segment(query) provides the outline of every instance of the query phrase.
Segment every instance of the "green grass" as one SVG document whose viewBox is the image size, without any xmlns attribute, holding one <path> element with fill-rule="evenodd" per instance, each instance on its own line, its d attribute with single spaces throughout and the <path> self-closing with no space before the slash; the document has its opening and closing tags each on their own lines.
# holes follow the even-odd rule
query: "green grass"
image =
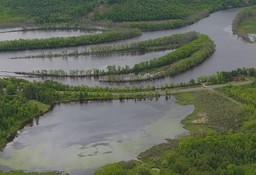
<svg viewBox="0 0 256 175">
<path fill-rule="evenodd" d="M 198 91 L 189 93 L 185 93 L 177 94 L 178 103 L 183 104 L 191 104 L 195 105 L 195 111 L 190 115 L 181 122 L 186 125 L 184 127 L 192 132 L 207 132 L 212 130 L 224 132 L 231 130 L 235 131 L 239 129 L 242 125 L 241 121 L 244 115 L 241 106 L 237 105 L 225 98 L 212 91 L 205 90 L 203 91 Z M 207 116 L 209 120 L 205 123 L 193 123 L 193 121 L 197 120 L 202 118 L 202 116 Z"/>
<path fill-rule="evenodd" d="M 29 100 L 28 103 L 30 105 L 33 107 L 38 108 L 38 110 L 40 113 L 44 113 L 48 111 L 49 111 L 50 107 L 50 106 L 35 100 Z"/>
<path fill-rule="evenodd" d="M 152 169 L 150 165 L 145 163 L 142 163 L 137 161 L 131 160 L 133 161 L 123 162 L 117 163 L 108 165 L 101 169 L 98 169 L 95 174 L 96 175 L 137 175 L 135 174 L 142 175 L 159 175 L 159 172 L 156 170 Z"/>
<path fill-rule="evenodd" d="M 23 171 L 13 171 L 9 172 L 8 173 L 6 172 L 0 172 L 0 175 L 61 175 L 61 173 L 57 172 L 53 172 L 39 173 L 26 173 Z"/>
<path fill-rule="evenodd" d="M 256 32 L 256 17 L 249 17 L 251 18 L 247 18 L 241 22 L 239 26 L 239 30 L 241 30 L 251 34 L 255 34 Z"/>
</svg>

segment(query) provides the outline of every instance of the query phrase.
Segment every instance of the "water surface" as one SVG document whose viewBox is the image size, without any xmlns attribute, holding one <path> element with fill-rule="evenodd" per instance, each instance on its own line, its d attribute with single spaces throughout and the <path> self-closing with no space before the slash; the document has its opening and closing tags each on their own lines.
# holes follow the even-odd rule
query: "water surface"
<svg viewBox="0 0 256 175">
<path fill-rule="evenodd" d="M 98 102 L 91 102 L 82 104 L 76 103 L 58 105 L 50 112 L 34 121 L 33 125 L 26 126 L 14 140 L 8 144 L 4 150 L 0 154 L 0 164 L 7 169 L 22 169 L 28 171 L 41 171 L 56 170 L 68 172 L 74 175 L 91 174 L 95 169 L 108 163 L 125 160 L 135 159 L 139 153 L 149 148 L 154 145 L 162 143 L 167 138 L 173 138 L 178 135 L 186 133 L 180 122 L 183 118 L 193 112 L 194 107 L 190 105 L 186 106 L 177 105 L 175 98 L 171 97 L 167 102 L 163 96 L 157 100 L 133 101 L 118 102 L 120 101 Z"/>
<path fill-rule="evenodd" d="M 209 75 L 221 71 L 227 71 L 243 67 L 256 67 L 256 45 L 246 43 L 233 34 L 231 30 L 232 21 L 240 9 L 230 9 L 228 10 L 216 12 L 194 24 L 180 29 L 151 32 L 142 33 L 143 35 L 129 40 L 107 43 L 108 44 L 118 44 L 156 38 L 183 32 L 196 31 L 210 36 L 214 41 L 216 45 L 216 52 L 207 60 L 198 66 L 191 70 L 171 78 L 168 78 L 147 82 L 136 83 L 131 85 L 149 85 L 147 84 L 158 86 L 168 83 L 189 81 L 190 79 L 205 75 Z M 63 51 L 84 50 L 91 46 L 84 46 L 59 49 L 41 50 L 0 53 L 0 70 L 15 71 L 13 70 L 22 71 L 28 71 L 32 69 L 37 69 L 46 68 L 50 69 L 55 68 L 62 68 L 66 70 L 86 68 L 87 69 L 97 68 L 101 69 L 106 67 L 106 65 L 111 65 L 115 64 L 120 65 L 133 65 L 141 61 L 152 59 L 157 56 L 160 56 L 164 53 L 150 53 L 143 55 L 128 55 L 124 56 L 120 55 L 106 56 L 97 56 L 71 57 L 67 59 L 62 59 L 56 58 L 56 60 L 51 59 L 27 60 L 10 60 L 7 58 L 21 56 L 41 54 L 43 52 L 61 53 Z M 98 80 L 83 78 L 71 79 L 69 78 L 53 79 L 66 84 L 84 84 L 94 86 L 94 85 L 107 86 L 127 86 L 131 84 L 117 84 L 99 83 Z M 43 79 L 35 79 L 39 81 Z"/>
</svg>

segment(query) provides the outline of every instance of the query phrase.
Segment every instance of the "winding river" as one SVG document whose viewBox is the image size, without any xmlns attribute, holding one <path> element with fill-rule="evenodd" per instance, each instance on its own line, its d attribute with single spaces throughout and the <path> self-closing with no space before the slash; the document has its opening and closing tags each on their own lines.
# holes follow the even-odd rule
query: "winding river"
<svg viewBox="0 0 256 175">
<path fill-rule="evenodd" d="M 201 33 L 209 35 L 214 41 L 216 45 L 216 51 L 213 56 L 200 65 L 193 69 L 185 72 L 177 76 L 148 82 L 144 82 L 133 84 L 134 85 L 144 85 L 153 84 L 157 86 L 168 83 L 175 82 L 182 82 L 190 80 L 192 78 L 196 78 L 202 75 L 209 75 L 222 70 L 232 70 L 241 67 L 256 67 L 256 62 L 255 58 L 256 52 L 255 45 L 246 43 L 232 34 L 231 27 L 233 19 L 240 9 L 230 9 L 228 10 L 216 12 L 194 24 L 180 29 L 160 31 L 143 33 L 143 35 L 139 37 L 123 41 L 115 42 L 116 43 L 122 43 L 145 40 L 189 31 L 197 31 Z M 81 47 L 58 49 L 11 52 L 0 53 L 0 71 L 27 71 L 45 69 L 62 69 L 66 70 L 75 69 L 90 69 L 97 68 L 104 69 L 108 65 L 133 65 L 144 60 L 148 60 L 166 54 L 165 52 L 158 52 L 148 53 L 144 55 L 123 55 L 101 56 L 84 56 L 64 58 L 29 59 L 23 59 L 19 60 L 13 59 L 8 59 L 14 57 L 30 55 L 37 55 L 43 52 L 46 53 L 52 52 L 53 53 L 59 53 L 65 50 L 69 51 L 78 50 L 84 50 L 91 46 L 79 46 Z M 70 78 L 55 78 L 53 79 L 66 84 L 79 84 L 107 86 L 126 86 L 131 84 L 116 84 L 100 83 L 96 80 L 88 78 L 78 78 L 74 79 Z M 34 78 L 37 80 L 42 80 L 39 78 Z"/>
<path fill-rule="evenodd" d="M 87 173 L 91 174 L 94 169 L 107 163 L 123 160 L 127 160 L 135 158 L 140 152 L 156 144 L 163 142 L 165 138 L 172 138 L 187 132 L 181 126 L 180 121 L 194 110 L 194 106 L 184 106 L 178 105 L 173 97 L 167 101 L 164 97 L 152 101 L 148 100 L 136 102 L 132 101 L 127 101 L 123 103 L 118 101 L 98 103 L 94 102 L 83 104 L 75 103 L 58 105 L 50 112 L 36 120 L 30 125 L 21 130 L 19 135 L 11 142 L 7 146 L 0 154 L 0 168 L 5 170 L 14 169 L 23 169 L 29 171 L 58 170 L 68 172 L 74 175 L 78 175 Z M 228 10 L 216 12 L 194 24 L 180 29 L 143 33 L 142 36 L 124 41 L 120 41 L 115 43 L 121 43 L 144 40 L 194 30 L 210 36 L 214 41 L 216 45 L 216 51 L 213 56 L 195 68 L 191 70 L 174 77 L 148 82 L 137 83 L 134 85 L 143 85 L 152 84 L 159 86 L 166 83 L 187 81 L 192 78 L 196 78 L 202 75 L 208 75 L 223 70 L 231 70 L 240 67 L 256 67 L 256 46 L 252 44 L 248 44 L 234 36 L 231 31 L 232 20 L 240 9 L 230 9 Z M 82 47 L 46 50 L 42 50 L 11 52 L 5 52 L 0 54 L 0 71 L 29 71 L 36 69 L 57 69 L 61 68 L 65 70 L 74 69 L 81 69 L 104 68 L 108 65 L 132 65 L 141 61 L 151 59 L 165 54 L 169 51 L 161 52 L 154 52 L 141 55 L 82 56 L 65 58 L 25 59 L 8 59 L 14 57 L 40 54 L 50 52 L 55 53 L 64 51 L 83 50 L 91 46 L 81 46 Z M 0 40 L 4 40 L 16 38 L 45 38 L 51 35 L 56 36 L 56 33 L 39 32 L 31 32 L 25 33 L 0 31 Z M 58 78 L 60 79 L 53 79 L 63 83 L 75 85 L 79 84 L 109 86 L 126 86 L 131 84 L 106 84 L 100 83 L 96 80 L 88 78 Z M 84 34 L 83 32 L 64 32 L 56 31 L 58 36 L 73 36 Z M 7 76 L 11 74 L 1 72 L 1 76 Z M 33 78 L 36 80 L 43 80 L 38 78 Z"/>
</svg>

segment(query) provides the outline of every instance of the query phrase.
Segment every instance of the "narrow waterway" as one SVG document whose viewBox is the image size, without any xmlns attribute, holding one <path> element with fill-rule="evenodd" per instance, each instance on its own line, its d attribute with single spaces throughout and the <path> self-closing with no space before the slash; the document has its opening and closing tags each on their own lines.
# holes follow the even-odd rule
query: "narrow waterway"
<svg viewBox="0 0 256 175">
<path fill-rule="evenodd" d="M 212 57 L 193 69 L 171 78 L 167 78 L 153 81 L 136 83 L 131 85 L 144 85 L 153 84 L 157 86 L 168 83 L 189 81 L 190 79 L 205 75 L 209 75 L 222 70 L 232 70 L 241 67 L 256 67 L 256 61 L 255 57 L 256 53 L 256 45 L 246 43 L 232 34 L 231 27 L 232 21 L 240 9 L 230 9 L 228 10 L 216 12 L 194 24 L 180 29 L 143 33 L 142 36 L 124 41 L 114 42 L 118 44 L 149 39 L 190 31 L 196 31 L 210 36 L 214 41 L 216 45 L 216 51 Z M 93 56 L 87 56 L 63 58 L 56 58 L 32 59 L 10 60 L 9 58 L 20 56 L 33 55 L 50 52 L 55 53 L 60 53 L 64 51 L 84 50 L 91 46 L 79 46 L 81 47 L 59 49 L 13 52 L 9 52 L 1 53 L 0 68 L 1 71 L 29 71 L 32 69 L 63 69 L 67 70 L 74 69 L 83 69 L 104 68 L 108 65 L 133 65 L 138 62 L 151 59 L 165 54 L 165 52 L 149 53 L 142 55 L 131 55 Z M 66 84 L 79 84 L 107 86 L 125 86 L 130 85 L 129 83 L 123 84 L 119 84 L 99 83 L 98 80 L 83 78 L 77 78 L 73 79 L 67 78 L 55 78 L 53 79 Z M 37 80 L 43 80 L 40 78 L 34 78 Z"/>
</svg>

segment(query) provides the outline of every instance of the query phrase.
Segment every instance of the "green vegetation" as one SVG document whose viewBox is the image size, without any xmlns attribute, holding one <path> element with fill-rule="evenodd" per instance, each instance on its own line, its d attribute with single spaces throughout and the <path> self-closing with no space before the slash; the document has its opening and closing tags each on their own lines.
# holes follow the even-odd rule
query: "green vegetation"
<svg viewBox="0 0 256 175">
<path fill-rule="evenodd" d="M 239 13 L 235 18 L 233 21 L 233 25 L 232 30 L 233 28 L 233 33 L 237 35 L 243 39 L 247 42 L 254 42 L 254 41 L 250 39 L 249 34 L 256 34 L 256 8 L 255 6 L 253 7 L 249 7 L 242 10 Z"/>
<path fill-rule="evenodd" d="M 176 0 L 160 0 L 156 1 L 150 0 L 127 0 L 113 1 L 109 0 L 113 4 L 110 6 L 104 6 L 101 8 L 95 10 L 94 18 L 99 19 L 107 19 L 117 21 L 148 21 L 153 20 L 176 19 L 183 19 L 199 12 L 207 10 L 211 12 L 222 9 L 230 7 L 234 7 L 248 5 L 255 3 L 255 1 L 237 0 L 214 0 L 216 1 L 210 0 L 198 1 L 182 0 L 184 1 Z"/>
<path fill-rule="evenodd" d="M 25 80 L 12 78 L 7 78 L 5 79 L 0 79 L 0 129 L 0 147 L 2 148 L 8 139 L 13 137 L 15 132 L 27 121 L 48 111 L 57 103 L 63 102 L 95 100 L 112 100 L 117 99 L 121 100 L 128 99 L 135 99 L 140 100 L 146 98 L 158 97 L 160 95 L 164 95 L 168 96 L 172 94 L 172 90 L 176 91 L 178 89 L 172 89 L 174 88 L 199 85 L 203 82 L 200 79 L 191 81 L 187 83 L 181 83 L 177 85 L 172 84 L 168 85 L 169 84 L 164 85 L 158 89 L 153 86 L 143 87 L 107 88 L 99 87 L 77 86 L 70 86 L 52 81 L 38 82 L 30 82 Z M 210 85 L 210 80 L 214 80 L 212 83 L 225 82 L 233 81 L 236 77 L 240 77 L 241 74 L 254 70 L 254 76 L 256 73 L 255 69 L 240 69 L 237 71 L 232 71 L 234 76 L 230 79 L 224 78 L 227 73 L 218 73 L 220 82 L 213 79 L 208 78 L 208 82 Z M 250 75 L 253 75 L 251 72 Z"/>
<path fill-rule="evenodd" d="M 256 77 L 256 68 L 238 68 L 238 69 L 230 71 L 224 71 L 218 72 L 215 74 L 208 76 L 202 76 L 197 79 L 197 83 L 217 84 L 228 83 L 226 82 L 237 81 L 242 80 L 248 77 Z"/>
<path fill-rule="evenodd" d="M 250 104 L 254 102 L 253 95 L 256 91 L 255 82 L 254 84 L 243 86 L 232 86 L 224 87 L 217 91 L 213 90 L 207 90 L 188 93 L 184 93 L 176 95 L 180 103 L 185 104 L 194 104 L 196 108 L 195 112 L 183 121 L 185 127 L 191 131 L 191 135 L 178 138 L 180 139 L 169 140 L 165 143 L 155 146 L 139 155 L 139 161 L 122 162 L 108 165 L 98 170 L 95 175 L 110 175 L 119 172 L 119 174 L 128 174 L 131 172 L 138 174 L 177 175 L 187 175 L 191 174 L 196 175 L 251 175 L 255 174 L 255 166 L 256 160 L 255 155 L 256 149 L 255 145 L 256 141 L 255 126 L 255 106 L 249 108 Z M 239 102 L 228 98 L 225 93 L 239 101 Z M 143 169 L 143 174 L 138 170 Z M 251 98 L 246 99 L 249 95 Z M 224 92 L 224 94 L 219 92 Z"/>
<path fill-rule="evenodd" d="M 169 76 L 172 76 L 185 71 L 201 63 L 206 59 L 210 57 L 215 50 L 215 46 L 212 40 L 208 36 L 204 35 L 200 35 L 197 39 L 187 44 L 186 44 L 172 52 L 164 56 L 147 61 L 142 62 L 134 65 L 129 71 L 123 70 L 125 71 L 117 71 L 116 70 L 117 74 L 124 73 L 135 73 L 128 78 L 121 75 L 119 76 L 110 76 L 100 81 L 115 82 L 138 81 L 157 79 Z M 114 71 L 110 70 L 113 72 L 116 72 Z M 111 74 L 114 75 L 114 73 Z"/>
<path fill-rule="evenodd" d="M 185 0 L 181 1 L 177 0 L 159 0 L 155 1 L 151 0 L 80 0 L 73 1 L 65 0 L 28 0 L 24 1 L 14 0 L 2 0 L 0 3 L 1 12 L 0 17 L 0 22 L 2 27 L 13 26 L 31 26 L 35 25 L 44 26 L 64 24 L 67 26 L 79 26 L 85 23 L 88 25 L 92 25 L 96 22 L 93 20 L 103 20 L 95 23 L 104 25 L 105 21 L 108 20 L 116 22 L 131 21 L 137 21 L 135 24 L 131 23 L 126 26 L 134 27 L 146 30 L 155 30 L 175 28 L 190 24 L 204 17 L 210 13 L 215 11 L 232 7 L 248 6 L 256 3 L 254 0 L 211 0 L 195 1 Z M 161 25 L 154 25 L 160 20 L 169 20 L 171 21 L 159 23 Z M 144 24 L 147 20 L 148 24 Z"/>
<path fill-rule="evenodd" d="M 173 19 L 157 21 L 141 21 L 129 22 L 125 22 L 118 25 L 122 27 L 136 28 L 140 29 L 143 31 L 150 31 L 163 30 L 179 28 L 184 26 L 192 24 L 201 19 L 209 15 L 209 11 L 207 10 L 202 10 L 202 11 L 195 14 L 191 15 L 185 19 Z"/>
<path fill-rule="evenodd" d="M 109 1 L 108 0 L 109 4 L 103 4 L 99 7 L 94 9 L 93 13 L 92 18 L 96 20 L 110 20 L 124 23 L 120 23 L 120 26 L 131 27 L 139 28 L 144 31 L 161 30 L 177 28 L 194 23 L 195 22 L 215 11 L 232 7 L 236 7 L 252 5 L 256 3 L 255 1 L 237 0 L 208 0 L 198 1 L 182 0 L 184 1 L 176 0 L 160 0 L 156 1 L 150 0 L 130 0 L 124 1 L 120 1 Z"/>
<path fill-rule="evenodd" d="M 121 100 L 128 99 L 135 99 L 140 100 L 149 97 L 151 98 L 159 96 L 159 92 L 155 92 L 155 87 L 142 88 L 138 88 L 134 87 L 126 88 L 113 89 L 109 88 L 98 87 L 76 86 L 70 86 L 51 81 L 39 82 L 29 82 L 25 80 L 10 78 L 6 79 L 0 79 L 0 147 L 3 148 L 6 142 L 14 137 L 16 132 L 24 123 L 29 122 L 33 118 L 41 115 L 50 110 L 56 103 L 65 102 L 76 101 L 99 100 L 110 100 L 117 99 Z"/>
<path fill-rule="evenodd" d="M 0 172 L 0 175 L 60 175 L 63 173 L 58 172 L 54 172 L 40 173 L 26 173 L 23 171 L 13 171 L 9 172 L 8 173 L 6 172 Z"/>
<path fill-rule="evenodd" d="M 39 116 L 50 110 L 55 104 L 63 102 L 97 100 L 107 100 L 120 99 L 118 100 L 130 99 L 141 100 L 147 98 L 153 98 L 162 95 L 168 96 L 176 91 L 173 87 L 181 87 L 191 85 L 197 85 L 200 81 L 190 81 L 188 84 L 184 83 L 177 85 L 166 85 L 158 89 L 152 86 L 145 87 L 115 88 L 92 87 L 82 86 L 73 86 L 65 85 L 53 81 L 37 82 L 31 82 L 24 80 L 12 78 L 0 79 L 0 118 L 0 145 L 2 149 L 6 142 L 14 137 L 16 131 L 34 117 Z M 184 121 L 187 127 L 193 131 L 193 135 L 188 141 L 197 145 L 197 140 L 194 135 L 199 139 L 203 139 L 211 133 L 218 139 L 224 140 L 225 145 L 226 141 L 235 144 L 238 142 L 232 133 L 236 133 L 240 137 L 247 138 L 247 136 L 253 138 L 254 136 L 249 131 L 248 135 L 244 136 L 241 128 L 253 128 L 255 122 L 250 120 L 244 121 L 249 113 L 249 107 L 240 108 L 240 104 L 231 101 L 227 101 L 227 97 L 223 97 L 217 92 L 210 92 L 205 90 L 189 93 L 179 94 L 178 96 L 182 103 L 189 104 L 193 103 L 197 106 L 195 112 Z M 166 166 L 165 159 L 157 162 L 162 164 L 156 164 L 148 163 L 144 157 L 146 163 L 136 162 L 121 163 L 124 165 L 115 165 L 123 170 L 111 166 L 110 164 L 108 170 L 100 170 L 96 173 L 102 174 L 110 172 L 108 171 L 120 173 L 124 171 L 131 175 L 136 172 L 158 174 L 157 169 L 150 169 L 153 167 L 161 168 L 162 166 Z M 237 71 L 233 71 L 233 75 L 239 77 L 239 74 L 246 74 L 256 69 L 240 69 Z M 173 141 L 164 146 L 164 148 L 174 148 L 168 151 L 175 152 L 180 146 L 175 146 Z M 250 157 L 246 157 L 239 163 L 243 168 L 247 166 L 247 160 L 253 161 Z M 219 80 L 228 80 L 219 75 L 228 75 L 224 73 L 218 73 Z M 183 138 L 180 142 L 176 141 L 178 145 L 183 143 L 189 138 Z M 182 154 L 179 158 L 182 160 L 187 153 L 181 150 Z M 230 163 L 236 164 L 231 156 Z M 253 151 L 248 143 L 247 145 L 248 149 Z M 219 155 L 215 152 L 213 152 L 213 157 Z M 192 161 L 188 166 L 195 166 Z M 198 155 L 202 154 L 198 147 Z M 157 153 L 162 154 L 162 151 L 157 151 Z M 207 143 L 212 142 L 212 138 L 208 138 L 211 140 Z M 239 151 L 239 147 L 235 149 Z M 251 171 L 249 166 L 247 169 Z M 227 149 L 230 148 L 227 144 Z M 164 152 L 163 156 L 166 157 Z"/>
<path fill-rule="evenodd" d="M 243 118 L 243 112 L 239 105 L 235 104 L 234 103 L 219 95 L 218 92 L 213 91 L 213 92 L 206 90 L 202 91 L 194 92 L 177 94 L 176 96 L 180 104 L 193 104 L 197 107 L 194 112 L 182 121 L 186 128 L 195 133 L 205 131 L 203 132 L 210 131 L 215 131 L 227 133 L 229 131 L 238 131 L 242 124 L 241 122 Z"/>
<path fill-rule="evenodd" d="M 82 17 L 98 4 L 98 1 L 94 0 L 78 0 L 74 1 L 64 0 L 28 0 L 24 1 L 14 0 L 4 0 L 0 2 L 1 13 L 0 20 L 2 25 L 15 25 L 15 23 L 24 24 L 34 24 L 53 23 L 70 22 Z"/>
<path fill-rule="evenodd" d="M 91 35 L 83 35 L 75 37 L 65 37 L 42 39 L 23 39 L 7 41 L 1 41 L 0 44 L 0 51 L 9 51 L 18 50 L 37 49 L 55 48 L 62 47 L 74 46 L 90 44 L 101 43 L 119 40 L 130 38 L 141 35 L 141 32 L 137 29 L 131 29 L 127 30 L 121 29 L 123 30 L 110 31 L 99 34 Z"/>
<path fill-rule="evenodd" d="M 246 105 L 243 106 L 247 113 L 247 117 L 246 119 L 247 121 L 243 124 L 244 129 L 251 130 L 255 130 L 256 128 L 256 105 L 254 97 L 255 97 L 256 91 L 256 83 L 252 83 L 252 84 L 244 86 L 240 86 L 236 87 L 230 86 L 221 88 L 220 91 L 226 94 L 230 97 L 235 99 L 241 102 Z"/>
<path fill-rule="evenodd" d="M 37 76 L 41 76 L 66 77 L 79 77 L 102 76 L 106 75 L 108 76 L 100 81 L 120 82 L 125 81 L 135 81 L 150 80 L 174 75 L 187 70 L 193 67 L 202 62 L 212 54 L 215 50 L 215 46 L 212 40 L 208 37 L 204 35 L 199 35 L 194 32 L 190 32 L 190 33 L 175 35 L 174 36 L 145 41 L 128 45 L 127 47 L 123 47 L 123 45 L 119 47 L 101 47 L 95 50 L 100 52 L 117 51 L 128 50 L 133 49 L 146 50 L 150 50 L 166 48 L 173 48 L 178 47 L 175 51 L 171 52 L 166 55 L 159 58 L 156 58 L 136 64 L 131 68 L 128 66 L 123 67 L 112 65 L 107 66 L 107 71 L 103 70 L 93 69 L 95 70 L 72 70 L 68 73 L 62 70 L 45 70 L 29 72 L 14 72 L 18 74 Z M 123 74 L 129 74 L 132 73 L 131 78 L 122 78 Z M 156 46 L 159 44 L 161 46 Z"/>
<path fill-rule="evenodd" d="M 58 53 L 54 54 L 50 52 L 48 53 L 44 53 L 39 55 L 35 55 L 23 57 L 16 57 L 11 59 L 30 58 L 43 58 L 64 57 L 74 56 L 85 55 L 102 54 L 125 53 L 137 52 L 144 53 L 154 51 L 159 51 L 171 49 L 175 49 L 183 45 L 192 41 L 197 38 L 199 34 L 195 32 L 187 32 L 187 33 L 171 35 L 172 36 L 167 36 L 160 38 L 145 40 L 146 41 L 135 42 L 117 45 L 105 45 L 91 46 L 89 50 L 85 49 L 87 50 L 80 52 L 76 51 L 67 53 L 69 52 Z"/>
</svg>

